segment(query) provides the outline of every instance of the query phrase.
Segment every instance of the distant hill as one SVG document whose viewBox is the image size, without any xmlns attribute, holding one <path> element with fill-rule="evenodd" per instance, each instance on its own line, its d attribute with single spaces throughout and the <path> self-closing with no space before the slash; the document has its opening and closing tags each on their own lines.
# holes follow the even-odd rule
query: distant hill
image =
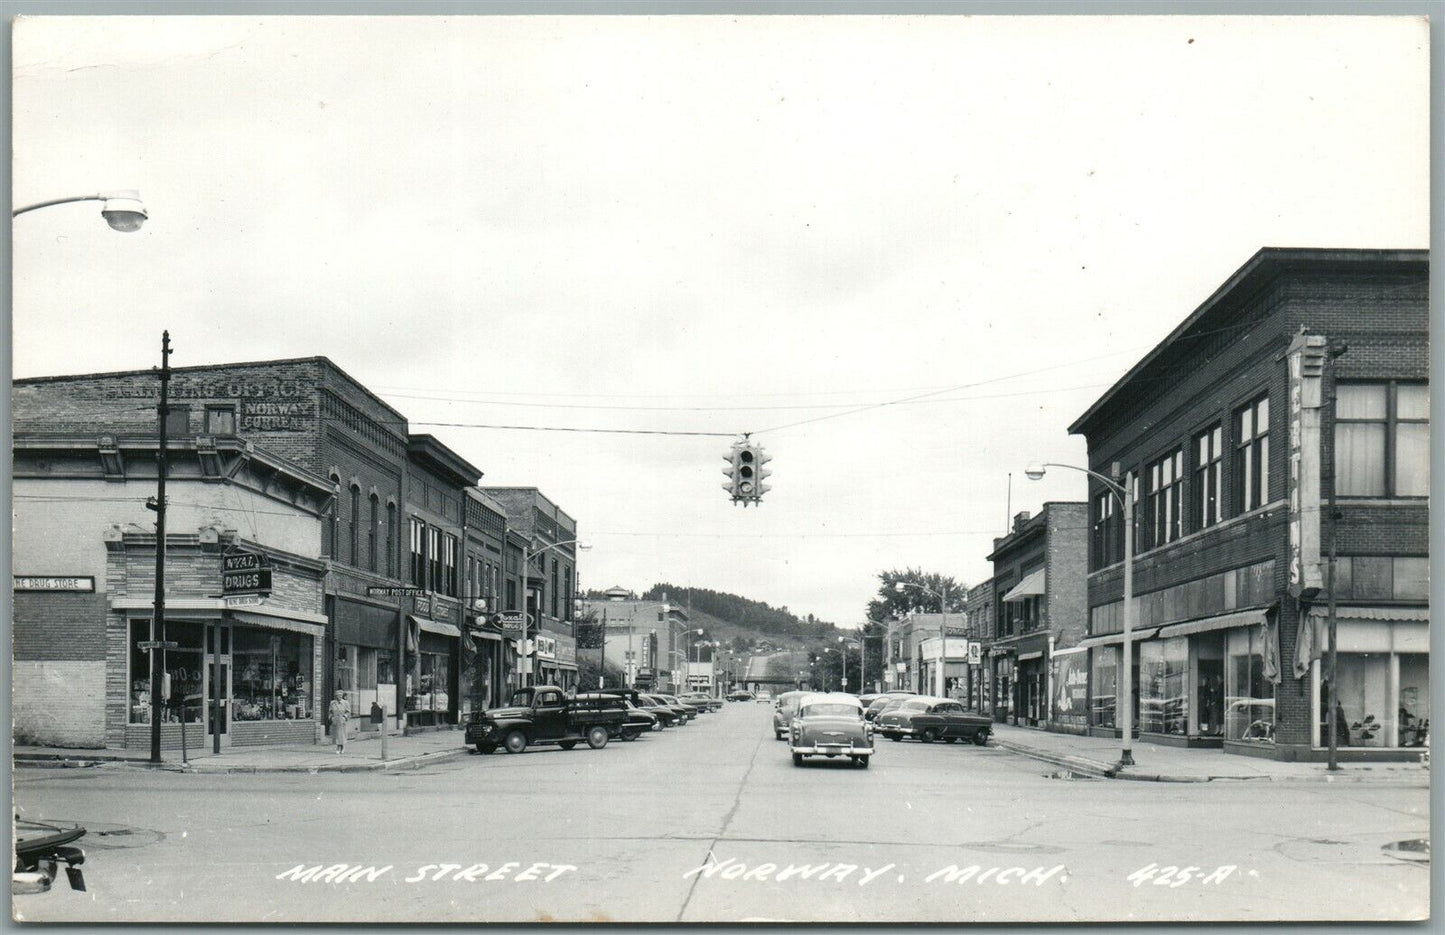
<svg viewBox="0 0 1445 935">
<path fill-rule="evenodd" d="M 820 643 L 830 643 L 843 632 L 831 623 L 819 620 L 811 615 L 801 618 L 784 608 L 775 608 L 765 603 L 730 593 L 658 582 L 637 597 L 643 600 L 668 601 L 687 610 L 693 626 L 705 630 L 707 639 L 720 641 L 736 651 L 745 651 L 764 643 L 777 650 L 800 649 Z M 588 591 L 583 597 L 592 600 L 605 600 L 605 592 Z"/>
</svg>

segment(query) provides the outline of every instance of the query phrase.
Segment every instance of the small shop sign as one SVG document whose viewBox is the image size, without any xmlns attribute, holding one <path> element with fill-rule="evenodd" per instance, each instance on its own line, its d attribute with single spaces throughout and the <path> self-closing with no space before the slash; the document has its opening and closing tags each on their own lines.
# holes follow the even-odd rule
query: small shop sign
<svg viewBox="0 0 1445 935">
<path fill-rule="evenodd" d="M 982 647 L 981 642 L 977 641 L 968 641 L 967 657 L 969 665 L 980 665 L 981 661 Z"/>
<path fill-rule="evenodd" d="M 497 615 L 497 620 L 505 635 L 519 637 L 521 636 L 526 616 L 520 612 L 505 612 Z"/>
<path fill-rule="evenodd" d="M 94 576 L 13 576 L 13 591 L 53 591 L 87 593 L 92 593 L 95 589 Z"/>
</svg>

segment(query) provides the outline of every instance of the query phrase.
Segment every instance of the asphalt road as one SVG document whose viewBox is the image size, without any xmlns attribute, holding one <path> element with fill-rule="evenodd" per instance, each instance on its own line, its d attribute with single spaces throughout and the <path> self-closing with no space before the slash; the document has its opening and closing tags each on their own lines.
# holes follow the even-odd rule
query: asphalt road
<svg viewBox="0 0 1445 935">
<path fill-rule="evenodd" d="M 882 741 L 869 770 L 827 760 L 794 767 L 784 744 L 773 739 L 768 705 L 736 702 L 692 725 L 597 750 L 536 748 L 518 756 L 469 754 L 422 770 L 391 773 L 190 775 L 129 769 L 23 770 L 15 774 L 17 808 L 27 815 L 79 821 L 89 827 L 86 893 L 69 891 L 61 879 L 49 894 L 15 898 L 14 913 L 27 920 L 178 921 L 857 921 L 1358 920 L 1422 918 L 1428 911 L 1428 865 L 1391 856 L 1387 844 L 1428 837 L 1428 790 L 1401 785 L 1248 782 L 1176 784 L 1050 778 L 1055 768 L 990 747 Z"/>
</svg>

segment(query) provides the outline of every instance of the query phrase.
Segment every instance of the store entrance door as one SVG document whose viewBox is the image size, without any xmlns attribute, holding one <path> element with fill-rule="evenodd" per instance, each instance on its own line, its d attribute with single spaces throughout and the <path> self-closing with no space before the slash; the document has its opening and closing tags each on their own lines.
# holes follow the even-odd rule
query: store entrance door
<svg viewBox="0 0 1445 935">
<path fill-rule="evenodd" d="M 231 718 L 231 660 L 230 625 L 214 624 L 207 627 L 207 651 L 205 659 L 206 708 L 207 741 L 213 744 L 218 734 L 221 746 L 226 747 L 230 745 L 229 723 Z"/>
</svg>

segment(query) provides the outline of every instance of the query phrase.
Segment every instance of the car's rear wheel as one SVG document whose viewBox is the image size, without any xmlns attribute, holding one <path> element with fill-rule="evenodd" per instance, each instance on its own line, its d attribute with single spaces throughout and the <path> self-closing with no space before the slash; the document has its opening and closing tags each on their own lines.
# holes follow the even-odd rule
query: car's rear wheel
<svg viewBox="0 0 1445 935">
<path fill-rule="evenodd" d="M 593 749 L 600 749 L 606 746 L 609 738 L 607 728 L 599 725 L 590 727 L 587 736 L 587 744 Z"/>
<path fill-rule="evenodd" d="M 928 728 L 923 730 L 919 738 L 922 743 L 931 743 L 938 738 L 936 732 L 933 728 Z"/>
<path fill-rule="evenodd" d="M 625 729 L 619 733 L 621 739 L 628 742 L 636 740 L 639 735 L 639 731 L 635 729 Z"/>
<path fill-rule="evenodd" d="M 474 746 L 479 754 L 490 754 L 494 752 L 496 748 L 495 744 L 478 743 Z"/>
<path fill-rule="evenodd" d="M 979 746 L 984 746 L 987 744 L 988 734 L 987 732 L 978 732 L 973 739 L 974 743 Z"/>
<path fill-rule="evenodd" d="M 564 741 L 560 741 L 558 745 L 564 750 L 571 750 L 577 745 L 577 741 L 573 740 L 568 740 Z"/>
<path fill-rule="evenodd" d="M 954 737 L 944 737 L 944 742 L 948 744 L 952 744 L 956 742 L 958 738 Z"/>
<path fill-rule="evenodd" d="M 524 752 L 528 745 L 528 739 L 525 733 L 520 730 L 513 730 L 506 735 L 503 742 L 504 747 L 507 753 L 512 754 L 518 754 Z"/>
<path fill-rule="evenodd" d="M 890 733 L 885 735 L 892 741 L 897 742 L 901 741 L 901 736 L 895 733 Z"/>
<path fill-rule="evenodd" d="M 793 753 L 792 756 L 793 764 L 796 766 L 800 766 L 803 764 L 804 758 L 802 754 L 798 753 Z"/>
<path fill-rule="evenodd" d="M 865 756 L 854 757 L 854 764 L 862 768 L 868 768 L 870 757 Z"/>
</svg>

